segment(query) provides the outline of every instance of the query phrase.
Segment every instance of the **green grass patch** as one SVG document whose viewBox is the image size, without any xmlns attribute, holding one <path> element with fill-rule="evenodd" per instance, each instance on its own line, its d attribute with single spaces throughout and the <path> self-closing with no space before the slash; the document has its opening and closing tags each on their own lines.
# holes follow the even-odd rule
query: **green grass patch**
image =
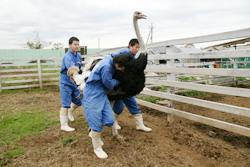
<svg viewBox="0 0 250 167">
<path fill-rule="evenodd" d="M 157 90 L 160 91 L 167 91 L 167 86 L 162 86 Z"/>
<path fill-rule="evenodd" d="M 15 156 L 22 155 L 24 152 L 24 148 L 22 147 L 15 147 L 14 149 L 7 151 L 6 151 L 1 154 L 0 155 L 0 166 L 7 164 L 8 162 L 12 162 Z"/>
<path fill-rule="evenodd" d="M 246 78 L 242 77 L 237 77 L 237 80 L 238 82 L 248 80 Z"/>
<path fill-rule="evenodd" d="M 2 120 L 0 123 L 0 138 L 1 142 L 0 146 L 3 145 L 10 144 L 10 142 L 17 141 L 21 138 L 28 136 L 40 134 L 41 133 L 51 125 L 58 123 L 58 121 L 54 121 L 49 119 L 50 116 L 51 118 L 51 113 L 47 112 L 43 112 L 25 113 L 24 112 L 20 113 L 11 115 L 1 115 Z"/>
<path fill-rule="evenodd" d="M 193 90 L 189 90 L 191 91 L 181 92 L 180 95 L 185 96 L 189 96 L 202 95 L 207 93 L 205 92 Z"/>
<path fill-rule="evenodd" d="M 24 153 L 24 148 L 22 147 L 19 147 L 15 148 L 16 149 L 10 151 L 6 151 L 4 154 L 4 156 L 13 156 L 20 155 Z"/>
<path fill-rule="evenodd" d="M 178 78 L 180 82 L 181 81 L 187 81 L 196 80 L 197 78 L 192 76 L 188 77 L 184 76 L 182 76 Z"/>
<path fill-rule="evenodd" d="M 165 100 L 163 98 L 155 97 L 139 97 L 139 99 L 149 102 L 155 103 L 157 100 Z"/>
<path fill-rule="evenodd" d="M 23 138 L 26 137 L 40 134 L 51 125 L 58 124 L 59 121 L 52 120 L 52 118 L 54 118 L 56 113 L 48 112 L 49 111 L 45 111 L 41 112 L 35 112 L 31 113 L 21 112 L 17 114 L 11 114 L 9 115 L 5 114 L 1 114 L 0 117 L 1 118 L 0 125 L 0 150 L 4 150 L 0 153 L 0 166 L 12 161 L 15 156 L 19 155 L 24 153 L 24 148 L 22 147 L 18 147 L 18 141 Z"/>
</svg>

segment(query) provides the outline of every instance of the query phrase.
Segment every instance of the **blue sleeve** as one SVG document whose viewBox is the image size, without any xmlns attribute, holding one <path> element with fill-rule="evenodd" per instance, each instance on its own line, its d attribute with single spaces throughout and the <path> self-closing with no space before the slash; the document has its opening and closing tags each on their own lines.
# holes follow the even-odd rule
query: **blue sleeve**
<svg viewBox="0 0 250 167">
<path fill-rule="evenodd" d="M 65 56 L 64 59 L 65 67 L 68 69 L 73 66 L 75 66 L 75 64 L 73 60 L 70 56 Z"/>
<path fill-rule="evenodd" d="M 115 80 L 117 79 L 112 79 L 112 75 L 111 68 L 110 66 L 103 66 L 101 71 L 101 75 L 102 81 L 104 85 L 107 89 L 111 90 L 118 85 L 119 85 L 119 81 Z"/>
<path fill-rule="evenodd" d="M 121 50 L 111 55 L 113 57 L 114 57 L 120 54 L 125 53 L 131 53 L 129 49 L 123 49 L 125 50 Z"/>
</svg>

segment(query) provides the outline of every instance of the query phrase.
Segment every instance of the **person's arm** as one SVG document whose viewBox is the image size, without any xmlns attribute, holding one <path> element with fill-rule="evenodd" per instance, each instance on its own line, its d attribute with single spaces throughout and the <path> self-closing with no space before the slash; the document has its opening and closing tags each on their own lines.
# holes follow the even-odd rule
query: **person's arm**
<svg viewBox="0 0 250 167">
<path fill-rule="evenodd" d="M 120 54 L 125 53 L 129 53 L 129 50 L 125 49 L 123 50 L 121 50 L 115 53 L 111 54 L 112 57 L 114 57 Z"/>
<path fill-rule="evenodd" d="M 75 64 L 73 60 L 70 56 L 65 56 L 64 59 L 66 60 L 64 60 L 66 68 L 68 69 L 73 66 L 75 66 Z"/>
<path fill-rule="evenodd" d="M 104 85 L 107 89 L 111 90 L 118 85 L 119 85 L 119 81 L 115 79 L 112 79 L 112 75 L 111 68 L 110 66 L 103 66 L 101 70 L 101 78 Z"/>
</svg>

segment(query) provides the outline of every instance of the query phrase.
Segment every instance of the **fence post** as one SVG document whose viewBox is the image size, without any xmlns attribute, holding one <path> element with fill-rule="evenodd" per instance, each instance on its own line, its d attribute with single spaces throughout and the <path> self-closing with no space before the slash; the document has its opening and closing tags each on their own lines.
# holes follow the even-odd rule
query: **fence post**
<svg viewBox="0 0 250 167">
<path fill-rule="evenodd" d="M 175 74 L 171 73 L 169 74 L 167 74 L 167 80 L 170 81 L 175 81 L 176 79 Z M 174 59 L 169 59 L 171 60 L 167 60 L 167 67 L 174 67 Z M 173 87 L 168 87 L 167 89 L 167 93 L 174 94 L 175 94 L 175 88 Z M 167 121 L 169 124 L 173 122 L 173 116 L 172 114 L 168 114 L 167 117 Z M 173 100 L 169 100 L 168 103 L 168 107 L 170 108 L 174 108 L 174 102 Z"/>
<path fill-rule="evenodd" d="M 2 83 L 1 78 L 0 76 L 0 92 L 2 92 L 2 88 L 1 83 Z"/>
<path fill-rule="evenodd" d="M 237 69 L 238 68 L 238 64 L 236 63 L 235 62 L 236 60 L 237 62 L 237 58 L 233 59 L 234 61 L 234 62 L 233 66 L 234 64 L 234 69 Z M 234 79 L 234 86 L 237 86 L 237 77 L 234 77 L 233 81 Z"/>
<path fill-rule="evenodd" d="M 42 83 L 42 76 L 41 72 L 42 74 L 41 69 L 41 62 L 40 58 L 37 59 L 38 73 L 39 81 L 40 89 L 42 89 L 43 88 Z"/>
</svg>

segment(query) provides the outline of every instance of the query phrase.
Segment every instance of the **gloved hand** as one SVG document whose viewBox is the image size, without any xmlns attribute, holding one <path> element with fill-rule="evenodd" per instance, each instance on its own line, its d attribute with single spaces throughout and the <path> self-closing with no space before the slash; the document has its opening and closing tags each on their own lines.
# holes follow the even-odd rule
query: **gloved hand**
<svg viewBox="0 0 250 167">
<path fill-rule="evenodd" d="M 71 78 L 69 79 L 73 82 L 71 83 L 76 83 L 74 79 L 74 75 L 77 74 L 78 74 L 79 68 L 75 66 L 73 66 L 69 68 L 67 72 L 67 75 Z"/>
</svg>

